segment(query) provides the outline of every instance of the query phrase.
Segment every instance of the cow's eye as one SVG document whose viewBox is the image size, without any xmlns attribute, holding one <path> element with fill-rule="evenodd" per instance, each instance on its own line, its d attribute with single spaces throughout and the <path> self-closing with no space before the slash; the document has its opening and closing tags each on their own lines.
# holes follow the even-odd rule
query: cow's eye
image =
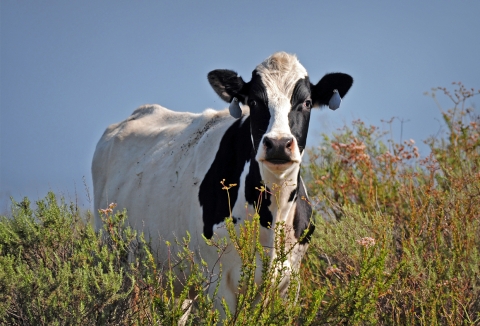
<svg viewBox="0 0 480 326">
<path fill-rule="evenodd" d="M 249 103 L 249 105 L 251 108 L 256 106 L 257 104 L 258 103 L 254 100 L 250 100 Z"/>
<path fill-rule="evenodd" d="M 311 109 L 312 105 L 312 104 L 311 100 L 305 100 L 303 104 L 304 107 L 308 109 Z"/>
</svg>

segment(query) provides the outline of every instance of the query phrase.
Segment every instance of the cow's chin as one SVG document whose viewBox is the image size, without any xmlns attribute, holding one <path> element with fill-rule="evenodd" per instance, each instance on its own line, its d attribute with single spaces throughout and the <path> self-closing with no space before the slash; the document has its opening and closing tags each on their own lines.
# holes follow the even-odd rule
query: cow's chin
<svg viewBox="0 0 480 326">
<path fill-rule="evenodd" d="M 297 164 L 298 166 L 298 162 L 294 161 L 273 161 L 261 160 L 261 162 L 266 169 L 271 173 L 278 177 L 279 178 L 284 178 L 288 173 L 294 169 Z"/>
</svg>

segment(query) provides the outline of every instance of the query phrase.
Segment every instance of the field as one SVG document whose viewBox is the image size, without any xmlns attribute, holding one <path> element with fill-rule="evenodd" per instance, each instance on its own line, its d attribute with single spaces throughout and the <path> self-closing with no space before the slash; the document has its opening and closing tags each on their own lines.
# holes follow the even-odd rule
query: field
<svg viewBox="0 0 480 326">
<path fill-rule="evenodd" d="M 284 253 L 262 272 L 268 281 L 258 285 L 253 282 L 254 258 L 257 254 L 267 260 L 266 249 L 258 245 L 258 216 L 253 217 L 238 234 L 229 222 L 230 238 L 244 262 L 237 311 L 221 321 L 219 313 L 212 308 L 212 299 L 201 291 L 213 280 L 206 266 L 193 264 L 193 253 L 188 246 L 188 234 L 176 244 L 164 244 L 169 246 L 180 245 L 185 249 L 166 266 L 156 266 L 147 242 L 127 226 L 126 211 L 114 212 L 114 205 L 103 210 L 104 230 L 96 234 L 91 225 L 92 213 L 79 211 L 75 204 L 66 202 L 52 193 L 32 205 L 28 199 L 12 203 L 12 215 L 0 217 L 0 324 L 13 325 L 176 325 L 183 314 L 182 304 L 191 289 L 198 293 L 186 324 L 198 325 L 297 325 L 480 325 L 480 117 L 468 103 L 479 92 L 456 83 L 451 91 L 446 88 L 433 89 L 431 96 L 446 96 L 452 100 L 452 109 L 439 109 L 448 132 L 443 135 L 425 140 L 431 150 L 430 155 L 421 158 L 413 140 L 397 142 L 386 132 L 358 121 L 324 138 L 316 148 L 310 149 L 303 171 L 312 204 L 315 208 L 316 230 L 301 269 L 294 277 L 286 298 L 279 297 L 274 285 L 282 279 L 282 258 L 288 253 L 280 240 L 277 250 Z M 181 263 L 192 271 L 181 297 L 174 298 L 172 285 L 175 279 L 170 267 Z M 284 233 L 280 224 L 275 231 L 280 239 Z M 221 251 L 226 242 L 211 243 Z M 261 304 L 251 304 L 258 297 Z"/>
</svg>

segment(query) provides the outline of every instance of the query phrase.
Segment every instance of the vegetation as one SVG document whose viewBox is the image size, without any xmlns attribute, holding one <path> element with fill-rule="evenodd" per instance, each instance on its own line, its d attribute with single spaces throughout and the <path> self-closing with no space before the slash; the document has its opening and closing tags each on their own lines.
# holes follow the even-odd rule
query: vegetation
<svg viewBox="0 0 480 326">
<path fill-rule="evenodd" d="M 396 143 L 376 127 L 357 121 L 330 136 L 325 136 L 319 147 L 309 151 L 309 161 L 304 172 L 311 200 L 316 210 L 316 230 L 300 272 L 294 274 L 285 298 L 281 297 L 276 288 L 285 273 L 283 262 L 288 252 L 283 240 L 276 243 L 278 254 L 271 265 L 263 268 L 264 284 L 254 284 L 254 271 L 258 263 L 269 261 L 269 249 L 259 245 L 259 224 L 258 213 L 236 232 L 230 219 L 227 223 L 231 241 L 243 261 L 238 309 L 223 320 L 212 304 L 218 298 L 205 295 L 205 291 L 220 275 L 213 275 L 204 263 L 194 264 L 194 254 L 189 248 L 189 235 L 168 246 L 181 246 L 182 251 L 162 266 L 157 265 L 146 241 L 127 226 L 125 210 L 114 213 L 114 204 L 100 212 L 104 222 L 103 231 L 95 233 L 89 221 L 91 213 L 80 213 L 75 205 L 56 198 L 52 192 L 33 206 L 27 198 L 20 202 L 12 201 L 12 215 L 0 218 L 0 325 L 177 325 L 180 320 L 192 325 L 210 325 L 218 323 L 229 325 L 340 325 L 480 325 L 480 117 L 466 102 L 477 93 L 457 83 L 452 95 L 446 88 L 433 89 L 432 97 L 441 92 L 451 99 L 454 107 L 448 111 L 440 110 L 449 132 L 444 137 L 427 139 L 431 155 L 421 158 L 413 140 Z M 175 296 L 173 286 L 176 281 L 173 266 L 191 270 L 180 296 Z M 225 239 L 210 242 L 222 256 L 227 243 Z M 279 239 L 285 238 L 284 230 L 280 224 L 274 229 Z M 192 302 L 185 300 L 192 290 L 198 294 Z M 189 315 L 184 314 L 191 304 L 194 308 Z M 298 284 L 302 287 L 297 299 Z M 223 186 L 226 191 L 233 185 Z"/>
<path fill-rule="evenodd" d="M 452 96 L 446 88 L 433 89 L 433 97 L 440 90 L 454 102 L 454 109 L 441 112 L 449 132 L 445 138 L 426 140 L 432 151 L 428 157 L 420 158 L 413 140 L 396 143 L 392 141 L 383 142 L 383 135 L 375 126 L 367 126 L 359 120 L 330 137 L 325 137 L 322 146 L 310 152 L 309 179 L 309 192 L 316 200 L 317 213 L 327 219 L 317 218 L 317 231 L 305 265 L 303 279 L 313 287 L 327 288 L 327 292 L 316 319 L 315 324 L 336 324 L 340 323 L 394 325 L 476 325 L 480 324 L 480 119 L 471 108 L 466 107 L 466 101 L 475 95 L 474 90 L 468 90 L 460 83 Z"/>
</svg>

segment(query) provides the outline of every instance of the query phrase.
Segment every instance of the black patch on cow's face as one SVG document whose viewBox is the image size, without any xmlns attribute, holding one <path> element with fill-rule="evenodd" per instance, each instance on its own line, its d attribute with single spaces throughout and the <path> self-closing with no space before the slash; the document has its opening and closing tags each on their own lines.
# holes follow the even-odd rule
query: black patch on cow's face
<svg viewBox="0 0 480 326">
<path fill-rule="evenodd" d="M 250 108 L 251 135 L 254 143 L 255 151 L 257 151 L 261 140 L 268 128 L 270 120 L 270 114 L 268 106 L 268 98 L 265 86 L 262 81 L 260 76 L 258 76 L 255 69 L 252 74 L 252 78 L 250 82 L 248 99 L 247 103 Z"/>
<path fill-rule="evenodd" d="M 303 182 L 299 174 L 298 176 L 297 187 L 298 194 L 295 200 L 296 202 L 296 206 L 293 223 L 294 232 L 296 240 L 301 239 L 300 243 L 303 244 L 308 243 L 310 240 L 315 228 L 313 217 L 313 211 L 310 203 L 307 196 Z"/>
<path fill-rule="evenodd" d="M 293 91 L 291 99 L 291 110 L 288 115 L 289 124 L 291 132 L 294 136 L 296 138 L 300 153 L 302 153 L 306 145 L 310 116 L 312 105 L 310 82 L 308 76 L 298 80 Z"/>
<path fill-rule="evenodd" d="M 203 218 L 204 226 L 203 233 L 208 240 L 213 236 L 213 226 L 224 221 L 230 215 L 227 191 L 222 189 L 221 181 L 225 178 L 225 185 L 234 184 L 238 185 L 229 189 L 230 203 L 232 208 L 237 200 L 240 181 L 240 177 L 246 163 L 250 160 L 253 155 L 252 146 L 250 139 L 250 133 L 249 120 L 242 123 L 240 118 L 228 129 L 222 138 L 217 154 L 212 164 L 200 186 L 199 193 L 199 200 L 203 210 Z"/>
</svg>

